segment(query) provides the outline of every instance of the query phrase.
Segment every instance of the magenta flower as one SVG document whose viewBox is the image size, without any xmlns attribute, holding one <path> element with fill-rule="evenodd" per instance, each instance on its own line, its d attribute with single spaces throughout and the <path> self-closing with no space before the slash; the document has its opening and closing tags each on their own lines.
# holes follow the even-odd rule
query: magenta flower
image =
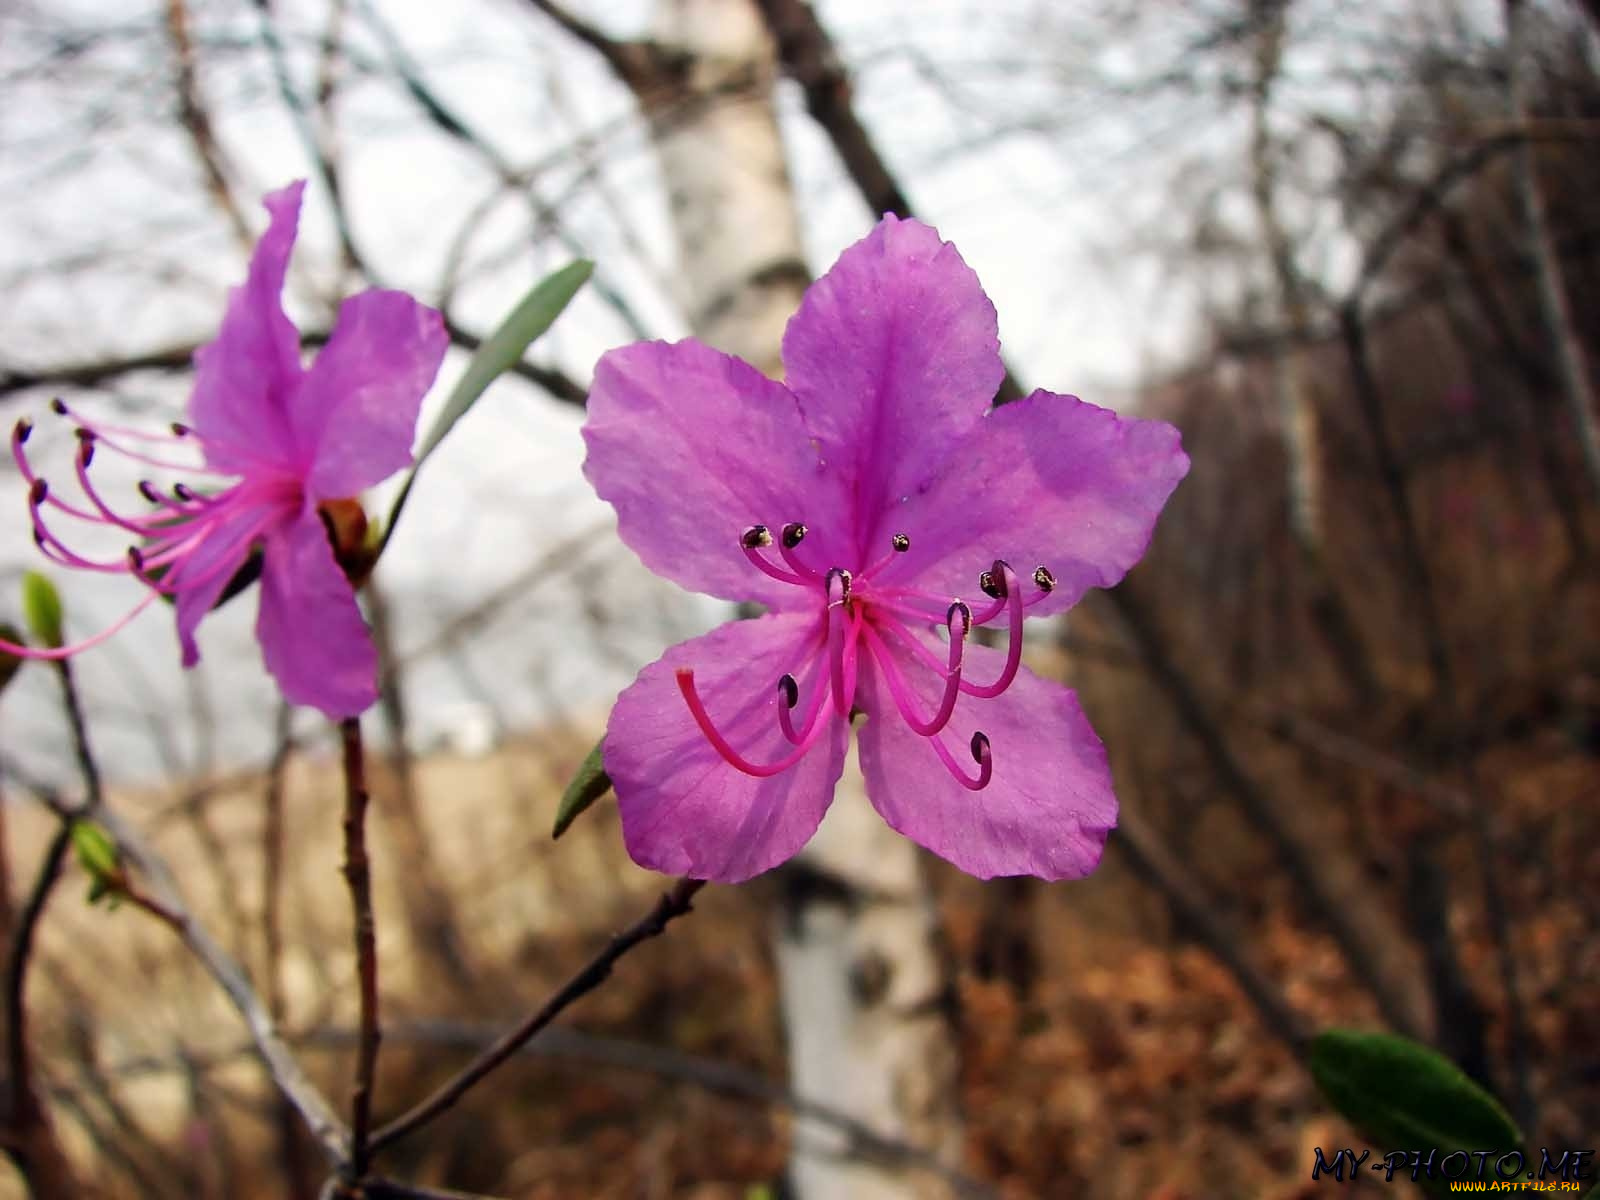
<svg viewBox="0 0 1600 1200">
<path fill-rule="evenodd" d="M 809 290 L 783 341 L 788 386 L 695 341 L 635 344 L 602 357 L 588 403 L 586 476 L 617 511 L 620 534 L 651 569 L 691 589 L 771 610 L 672 648 L 618 697 L 603 749 L 631 857 L 654 870 L 734 882 L 767 870 L 798 852 L 819 825 L 842 771 L 852 712 L 864 713 L 858 744 L 870 801 L 892 827 L 971 874 L 1077 878 L 1094 870 L 1117 813 L 1105 752 L 1071 691 L 1021 667 L 1023 617 L 1064 611 L 1090 587 L 1114 585 L 1143 554 L 1162 506 L 1189 466 L 1176 430 L 1043 391 L 1001 408 L 990 407 L 1003 375 L 995 313 L 972 271 L 930 226 L 888 217 Z M 976 645 L 971 629 L 994 621 L 1009 630 L 1005 652 Z"/>
<path fill-rule="evenodd" d="M 329 536 L 356 506 L 350 499 L 408 464 L 418 410 L 448 345 L 441 316 L 400 291 L 370 290 L 343 302 L 332 335 L 309 369 L 302 367 L 299 336 L 280 306 L 286 266 L 294 242 L 304 183 L 298 182 L 265 198 L 271 223 L 254 251 L 246 282 L 232 291 L 218 337 L 195 353 L 196 380 L 186 425 L 175 425 L 169 435 L 79 421 L 76 477 L 88 506 L 62 499 L 33 471 L 23 448 L 32 426 L 19 420 L 12 438 L 13 455 L 28 485 L 35 540 L 47 557 L 65 566 L 112 574 L 131 574 L 150 591 L 124 619 L 84 643 L 55 650 L 4 646 L 31 657 L 60 658 L 99 643 L 161 595 L 173 598 L 184 666 L 198 661 L 195 630 L 256 550 L 260 550 L 260 595 L 257 631 L 266 665 L 289 702 L 316 707 L 334 719 L 359 714 L 376 699 L 377 655 Z M 138 489 L 151 508 L 133 515 L 117 511 L 96 490 L 88 470 L 100 447 L 151 467 L 194 471 L 207 486 L 177 484 L 168 496 L 147 480 Z M 134 539 L 125 557 L 106 562 L 78 554 L 45 522 L 46 513 L 124 532 Z M 161 456 L 176 447 L 198 448 L 205 466 L 189 467 Z M 79 419 L 57 400 L 56 412 Z"/>
</svg>

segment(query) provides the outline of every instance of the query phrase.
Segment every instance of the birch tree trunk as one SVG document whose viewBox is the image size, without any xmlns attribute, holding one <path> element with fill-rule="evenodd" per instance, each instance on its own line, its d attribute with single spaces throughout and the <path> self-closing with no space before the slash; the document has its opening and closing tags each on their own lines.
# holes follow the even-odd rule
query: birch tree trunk
<svg viewBox="0 0 1600 1200">
<path fill-rule="evenodd" d="M 948 1000 L 951 993 L 928 887 L 913 845 L 890 830 L 868 805 L 861 776 L 852 756 L 827 821 L 800 860 L 781 870 L 784 900 L 775 935 L 792 1084 L 796 1093 L 838 1105 L 879 1131 L 927 1147 L 934 1157 L 953 1166 L 961 1153 L 956 1098 L 958 1062 Z M 674 64 L 671 73 L 630 80 L 651 122 L 679 246 L 679 276 L 691 327 L 699 338 L 779 376 L 781 335 L 809 280 L 799 234 L 799 219 L 772 100 L 777 67 L 773 45 L 753 0 L 660 0 L 655 29 L 657 60 Z M 921 1173 L 845 1160 L 837 1133 L 802 1120 L 796 1126 L 790 1185 L 798 1200 L 920 1200 L 940 1194 L 936 1181 Z"/>
</svg>

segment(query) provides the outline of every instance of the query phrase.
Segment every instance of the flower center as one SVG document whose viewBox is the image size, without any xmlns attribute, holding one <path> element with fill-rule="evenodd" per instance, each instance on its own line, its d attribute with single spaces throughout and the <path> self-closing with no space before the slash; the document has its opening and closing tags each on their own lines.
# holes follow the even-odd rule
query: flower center
<svg viewBox="0 0 1600 1200">
<path fill-rule="evenodd" d="M 752 526 L 741 535 L 741 548 L 752 565 L 769 577 L 814 593 L 822 609 L 823 633 L 811 651 L 817 684 L 797 724 L 802 697 L 794 673 L 779 679 L 779 729 L 795 749 L 773 764 L 755 764 L 737 752 L 714 725 L 695 688 L 692 668 L 678 669 L 677 684 L 701 732 L 724 759 L 743 772 L 761 778 L 792 767 L 821 737 L 831 717 L 848 720 L 852 710 L 862 652 L 869 655 L 903 721 L 916 733 L 926 739 L 954 778 L 971 790 L 982 790 L 993 776 L 993 752 L 987 735 L 976 731 L 967 747 L 977 766 L 977 776 L 970 776 L 941 737 L 962 694 L 983 700 L 999 696 L 1012 684 L 1020 667 L 1024 610 L 1043 599 L 1055 586 L 1054 576 L 1043 565 L 1033 572 L 1034 594 L 1024 599 L 1021 582 L 1008 564 L 998 559 L 977 581 L 987 601 L 975 606 L 960 598 L 949 599 L 882 579 L 885 568 L 911 549 L 910 535 L 896 533 L 886 554 L 860 571 L 808 561 L 803 549 L 808 531 L 803 523 L 784 525 L 775 540 L 767 526 Z M 965 643 L 974 629 L 1004 616 L 1008 625 L 1008 654 L 997 679 L 977 684 L 964 676 Z M 901 667 L 902 660 L 915 669 L 934 672 L 940 695 L 931 713 L 925 715 Z M 936 629 L 942 625 L 949 639 L 943 663 L 915 629 Z"/>
</svg>

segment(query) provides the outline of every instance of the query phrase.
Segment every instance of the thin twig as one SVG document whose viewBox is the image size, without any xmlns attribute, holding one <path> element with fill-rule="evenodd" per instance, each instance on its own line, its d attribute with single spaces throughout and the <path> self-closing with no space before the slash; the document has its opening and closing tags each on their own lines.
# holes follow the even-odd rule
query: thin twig
<svg viewBox="0 0 1600 1200">
<path fill-rule="evenodd" d="M 203 967 L 221 987 L 245 1021 L 258 1052 L 279 1090 L 289 1098 L 331 1162 L 341 1166 L 348 1160 L 348 1134 L 339 1118 L 299 1065 L 277 1028 L 276 1023 L 240 967 L 203 927 L 184 902 L 167 865 L 136 829 L 114 810 L 103 806 L 96 815 L 124 856 L 153 885 L 154 895 L 134 889 L 128 897 L 173 928 Z"/>
<path fill-rule="evenodd" d="M 1162 894 L 1185 927 L 1197 936 L 1229 971 L 1244 994 L 1253 1003 L 1266 1030 L 1281 1040 L 1302 1063 L 1308 1058 L 1310 1040 L 1307 1022 L 1288 1002 L 1281 988 L 1263 973 L 1247 951 L 1237 930 L 1231 929 L 1219 914 L 1218 906 L 1157 831 L 1135 810 L 1123 805 L 1113 845 L 1128 857 L 1135 870 Z"/>
<path fill-rule="evenodd" d="M 5 999 L 7 1080 L 10 1092 L 5 1117 L 6 1131 L 5 1148 L 38 1196 L 71 1194 L 65 1180 L 52 1179 L 61 1163 L 58 1146 L 51 1154 L 53 1138 L 39 1135 L 45 1119 L 36 1089 L 27 1034 L 26 984 L 37 927 L 56 884 L 71 841 L 71 824 L 62 820 L 52 838 L 20 914 L 7 959 Z M 46 1157 L 58 1161 L 37 1161 Z"/>
<path fill-rule="evenodd" d="M 194 353 L 202 343 L 189 342 L 137 355 L 61 364 L 33 369 L 0 367 L 0 398 L 15 392 L 33 388 L 96 387 L 130 373 L 148 370 L 170 372 L 189 370 Z M 560 402 L 581 406 L 586 401 L 587 389 L 558 368 L 533 364 L 524 360 L 510 367 L 508 373 L 518 375 L 539 387 Z M 454 346 L 473 352 L 481 346 L 483 337 L 447 320 L 446 330 Z M 313 347 L 325 344 L 331 335 L 329 330 L 312 330 L 301 334 L 302 346 Z"/>
<path fill-rule="evenodd" d="M 254 240 L 249 225 L 228 184 L 229 164 L 217 138 L 199 86 L 195 49 L 189 27 L 189 15 L 185 0 L 168 0 L 166 18 L 167 33 L 172 43 L 177 69 L 176 86 L 179 104 L 179 121 L 187 133 L 205 174 L 208 187 L 216 204 L 223 210 L 240 245 L 248 248 Z"/>
<path fill-rule="evenodd" d="M 93 814 L 103 803 L 103 789 L 102 776 L 89 738 L 86 721 L 77 689 L 74 672 L 70 660 L 60 659 L 55 664 L 62 690 L 64 706 L 71 733 L 75 756 L 86 790 L 85 811 Z"/>
<path fill-rule="evenodd" d="M 1578 439 L 1582 461 L 1596 496 L 1600 498 L 1600 416 L 1596 410 L 1596 397 L 1581 338 L 1551 236 L 1544 194 L 1538 179 L 1533 145 L 1525 138 L 1520 141 L 1512 161 L 1513 182 L 1529 248 L 1534 263 L 1537 298 L 1561 386 Z M 1524 0 L 1506 0 L 1507 107 L 1510 120 L 1519 127 L 1528 121 L 1528 50 L 1526 46 L 1528 7 Z"/>
<path fill-rule="evenodd" d="M 369 797 L 365 776 L 365 758 L 359 718 L 351 717 L 340 723 L 346 802 L 343 826 L 345 851 L 343 873 L 350 891 L 353 914 L 361 1031 L 351 1105 L 351 1149 L 347 1177 L 359 1181 L 366 1174 L 374 1078 L 380 1041 L 378 982 L 375 924 L 371 896 L 370 863 L 366 850 L 365 823 Z"/>
<path fill-rule="evenodd" d="M 613 937 L 599 953 L 528 1018 L 506 1034 L 417 1106 L 381 1129 L 371 1138 L 370 1151 L 374 1154 L 410 1134 L 452 1107 L 466 1092 L 518 1052 L 531 1039 L 554 1020 L 566 1008 L 602 983 L 610 974 L 616 962 L 638 944 L 662 933 L 671 921 L 691 911 L 693 897 L 704 885 L 704 880 L 680 879 L 669 892 L 662 895 L 649 913 L 627 929 Z"/>
</svg>

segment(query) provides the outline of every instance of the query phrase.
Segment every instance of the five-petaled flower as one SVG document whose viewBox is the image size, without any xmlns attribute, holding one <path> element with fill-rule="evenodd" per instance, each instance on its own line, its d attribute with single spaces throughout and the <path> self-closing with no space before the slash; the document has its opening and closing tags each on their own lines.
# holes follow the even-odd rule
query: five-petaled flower
<svg viewBox="0 0 1600 1200">
<path fill-rule="evenodd" d="M 1074 878 L 1094 870 L 1117 811 L 1105 752 L 1071 691 L 1021 667 L 1023 615 L 1061 613 L 1089 588 L 1115 585 L 1145 552 L 1159 511 L 1189 467 L 1176 430 L 1042 390 L 1001 408 L 990 404 L 1003 377 L 994 309 L 959 254 L 926 224 L 887 217 L 809 289 L 783 340 L 786 385 L 696 341 L 637 344 L 607 353 L 598 364 L 585 427 L 587 477 L 617 511 L 620 535 L 651 569 L 691 589 L 769 609 L 672 648 L 618 697 L 603 745 L 631 857 L 651 869 L 731 882 L 765 871 L 798 852 L 818 827 L 841 775 L 853 712 L 863 713 L 858 749 L 870 801 L 891 826 L 971 874 Z M 975 644 L 971 631 L 994 621 L 1009 633 L 1005 652 Z"/>
<path fill-rule="evenodd" d="M 294 243 L 304 184 L 299 181 L 265 198 L 271 222 L 254 251 L 245 283 L 232 291 L 218 337 L 195 354 L 196 377 L 187 424 L 174 425 L 170 435 L 82 421 L 58 400 L 54 410 L 79 422 L 76 475 L 85 503 L 60 498 L 34 471 L 23 449 L 32 425 L 19 420 L 12 437 L 13 455 L 28 485 L 35 540 L 47 557 L 68 567 L 137 577 L 150 591 L 129 615 L 88 641 L 58 649 L 4 647 L 31 657 L 62 658 L 104 640 L 160 595 L 173 599 L 184 666 L 197 662 L 196 628 L 255 552 L 260 552 L 260 596 L 257 632 L 266 665 L 286 698 L 338 718 L 360 714 L 377 698 L 377 659 L 350 582 L 336 558 L 330 535 L 359 507 L 350 499 L 408 464 L 418 410 L 448 347 L 441 316 L 403 292 L 372 289 L 343 301 L 329 341 L 309 368 L 302 366 L 299 335 L 280 306 L 287 262 Z M 136 515 L 117 511 L 99 494 L 89 477 L 90 462 L 99 447 L 157 469 L 189 470 L 214 482 L 203 487 L 179 483 L 167 494 L 147 480 L 138 488 L 149 507 Z M 45 521 L 47 513 L 122 531 L 134 539 L 125 557 L 105 562 L 76 553 Z M 193 445 L 203 456 L 203 468 L 169 461 L 162 452 Z"/>
</svg>

